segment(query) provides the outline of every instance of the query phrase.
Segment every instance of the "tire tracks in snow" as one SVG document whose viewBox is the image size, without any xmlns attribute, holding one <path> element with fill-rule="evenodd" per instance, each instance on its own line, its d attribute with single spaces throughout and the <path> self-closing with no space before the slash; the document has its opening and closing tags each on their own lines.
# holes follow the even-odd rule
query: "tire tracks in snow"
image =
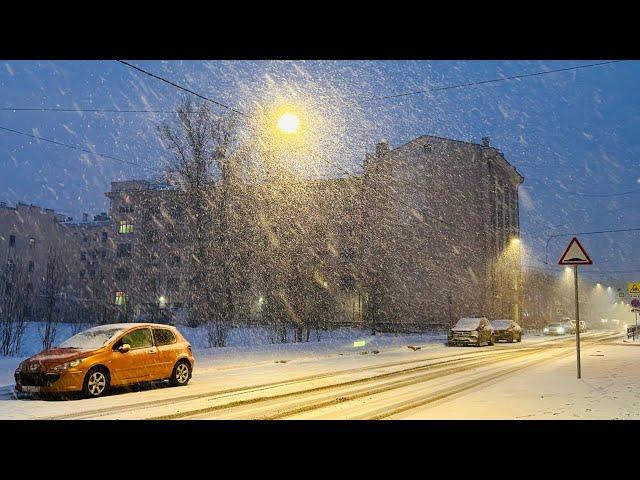
<svg viewBox="0 0 640 480">
<path fill-rule="evenodd" d="M 122 405 L 81 411 L 42 418 L 47 420 L 66 419 L 82 419 L 99 418 L 103 416 L 109 416 L 120 413 L 127 413 L 198 400 L 209 399 L 211 400 L 232 397 L 320 380 L 373 370 L 407 365 L 424 364 L 419 366 L 385 373 L 380 376 L 407 374 L 418 369 L 432 369 L 471 360 L 477 358 L 489 361 L 503 354 L 511 352 L 529 352 L 543 348 L 546 349 L 563 343 L 571 339 L 567 337 L 560 337 L 530 345 L 515 348 L 504 346 L 488 350 L 440 355 L 418 359 L 374 364 L 366 366 L 298 377 L 293 379 L 192 394 Z M 179 412 L 172 415 L 163 415 L 154 419 L 181 418 L 189 413 Z M 233 402 L 224 405 L 242 404 L 254 401 L 250 400 Z M 276 396 L 267 396 L 255 401 L 265 401 Z M 363 381 L 380 377 L 374 376 L 363 379 L 358 379 L 353 381 Z M 335 384 L 316 388 L 331 388 Z M 308 389 L 301 392 L 313 391 L 315 389 Z M 291 392 L 283 395 L 291 395 L 297 392 Z"/>
<path fill-rule="evenodd" d="M 566 337 L 560 342 L 545 342 L 541 345 L 516 349 L 510 349 L 506 348 L 492 354 L 485 355 L 480 358 L 459 358 L 449 363 L 455 363 L 459 365 L 447 369 L 443 362 L 394 371 L 359 379 L 301 390 L 268 396 L 258 397 L 205 407 L 153 417 L 155 420 L 179 419 L 199 416 L 236 409 L 244 408 L 253 405 L 264 404 L 268 412 L 257 415 L 242 415 L 242 410 L 238 412 L 242 418 L 263 419 L 278 419 L 313 410 L 377 394 L 415 384 L 424 382 L 469 370 L 488 364 L 509 360 L 559 348 L 564 349 L 568 348 L 571 339 Z M 332 392 L 327 396 L 285 409 L 278 405 L 279 402 L 317 394 L 324 392 Z M 387 380 L 396 377 L 405 377 L 414 373 L 418 374 L 411 377 L 381 384 L 374 387 L 366 387 L 340 395 L 334 391 Z M 424 370 L 432 370 L 441 367 L 436 371 L 424 373 Z M 602 341 L 599 337 L 590 343 Z M 276 403 L 273 407 L 268 403 Z"/>
</svg>

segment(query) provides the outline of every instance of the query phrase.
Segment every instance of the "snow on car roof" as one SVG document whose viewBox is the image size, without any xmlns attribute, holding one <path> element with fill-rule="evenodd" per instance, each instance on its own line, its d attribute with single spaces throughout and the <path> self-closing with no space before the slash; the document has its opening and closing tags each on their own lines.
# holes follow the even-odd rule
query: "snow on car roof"
<svg viewBox="0 0 640 480">
<path fill-rule="evenodd" d="M 504 326 L 510 326 L 512 321 L 513 320 L 507 319 L 497 319 L 491 321 L 492 325 L 497 326 L 503 327 Z"/>
<path fill-rule="evenodd" d="M 153 326 L 173 328 L 171 325 L 152 323 L 116 323 L 114 324 L 107 324 L 94 327 L 90 330 L 100 330 L 105 329 L 109 330 L 114 329 L 126 329 L 136 327 L 149 326 Z"/>
</svg>

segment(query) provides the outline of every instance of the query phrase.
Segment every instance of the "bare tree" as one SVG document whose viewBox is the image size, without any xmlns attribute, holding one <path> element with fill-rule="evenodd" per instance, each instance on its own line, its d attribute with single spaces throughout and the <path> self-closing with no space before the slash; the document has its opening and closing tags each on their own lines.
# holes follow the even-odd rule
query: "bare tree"
<svg viewBox="0 0 640 480">
<path fill-rule="evenodd" d="M 16 263 L 13 259 L 7 259 L 3 270 L 0 274 L 0 354 L 5 355 L 16 354 L 20 352 L 22 337 L 25 328 L 33 293 L 31 285 L 28 281 L 27 273 L 21 264 Z"/>
<path fill-rule="evenodd" d="M 178 197 L 186 217 L 189 234 L 186 243 L 190 253 L 188 257 L 191 289 L 189 319 L 191 325 L 207 324 L 211 346 L 225 346 L 226 332 L 234 318 L 235 301 L 233 297 L 235 283 L 233 261 L 235 257 L 232 236 L 234 229 L 232 225 L 233 203 L 240 189 L 240 173 L 235 121 L 229 117 L 214 117 L 205 103 L 196 109 L 188 100 L 177 108 L 177 120 L 172 124 L 164 123 L 158 127 L 162 138 L 173 155 L 172 169 L 179 174 L 181 193 Z"/>
<path fill-rule="evenodd" d="M 43 349 L 49 349 L 55 340 L 58 324 L 60 321 L 60 308 L 61 298 L 66 281 L 65 269 L 56 250 L 50 249 L 48 254 L 44 277 L 42 282 L 40 298 L 41 300 L 41 316 L 44 326 L 41 335 L 42 345 Z"/>
</svg>

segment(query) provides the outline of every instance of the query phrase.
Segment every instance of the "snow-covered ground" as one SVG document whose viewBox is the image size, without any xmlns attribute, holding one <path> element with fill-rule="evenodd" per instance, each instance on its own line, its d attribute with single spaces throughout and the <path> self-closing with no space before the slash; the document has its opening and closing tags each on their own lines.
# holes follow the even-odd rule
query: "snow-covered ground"
<svg viewBox="0 0 640 480">
<path fill-rule="evenodd" d="M 540 386 L 531 386 L 526 372 L 535 372 L 536 366 L 527 366 L 528 362 L 541 363 L 553 372 L 557 361 L 571 361 L 573 348 L 572 337 L 526 336 L 522 343 L 504 344 L 484 348 L 446 347 L 440 338 L 430 336 L 378 335 L 374 338 L 359 335 L 355 332 L 334 332 L 336 336 L 308 344 L 268 345 L 196 350 L 198 360 L 192 381 L 183 388 L 143 388 L 139 391 L 115 393 L 99 399 L 59 401 L 14 398 L 11 384 L 0 388 L 0 418 L 10 419 L 31 418 L 104 418 L 109 419 L 168 418 L 270 418 L 275 414 L 284 418 L 373 418 L 378 410 L 386 412 L 396 404 L 406 405 L 448 389 L 482 380 L 482 389 L 466 388 L 467 396 L 489 392 L 487 400 L 498 418 L 514 418 L 513 405 L 518 396 L 508 397 L 509 387 L 504 390 L 506 397 L 496 403 L 490 389 L 524 375 L 521 380 L 522 388 L 531 392 L 543 391 Z M 608 348 L 640 352 L 631 346 L 603 346 L 603 333 L 590 333 L 585 336 L 583 355 L 585 380 L 589 380 L 591 355 Z M 464 397 L 448 396 L 450 402 L 462 402 L 454 409 L 460 416 L 444 410 L 428 418 L 475 418 L 475 410 L 466 410 Z M 572 370 L 562 373 L 547 373 L 558 388 L 570 386 Z M 429 415 L 441 406 L 430 401 L 434 409 L 406 408 L 397 418 L 422 414 Z M 484 381 L 484 377 L 498 374 L 505 369 L 514 369 L 514 373 Z M 620 359 L 625 364 L 611 366 L 612 372 L 634 362 L 623 355 Z M 521 414 L 528 415 L 538 406 L 532 399 Z M 368 342 L 362 347 L 353 347 L 353 339 Z M 605 417 L 611 413 L 610 409 L 603 409 Z M 605 371 L 601 379 L 607 380 L 609 375 Z"/>
<path fill-rule="evenodd" d="M 640 347 L 640 342 L 632 343 L 616 342 L 587 349 L 582 356 L 582 379 L 577 379 L 575 354 L 523 370 L 503 380 L 438 404 L 413 411 L 401 417 L 411 419 L 624 419 L 640 419 Z"/>
</svg>

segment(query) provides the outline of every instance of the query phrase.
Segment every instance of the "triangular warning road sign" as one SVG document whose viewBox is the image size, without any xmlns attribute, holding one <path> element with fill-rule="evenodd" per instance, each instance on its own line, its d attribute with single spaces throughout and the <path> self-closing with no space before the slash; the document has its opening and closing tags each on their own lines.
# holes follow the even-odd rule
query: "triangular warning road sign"
<svg viewBox="0 0 640 480">
<path fill-rule="evenodd" d="M 590 265 L 593 263 L 592 261 L 576 237 L 573 238 L 567 247 L 559 262 L 559 265 Z"/>
</svg>

